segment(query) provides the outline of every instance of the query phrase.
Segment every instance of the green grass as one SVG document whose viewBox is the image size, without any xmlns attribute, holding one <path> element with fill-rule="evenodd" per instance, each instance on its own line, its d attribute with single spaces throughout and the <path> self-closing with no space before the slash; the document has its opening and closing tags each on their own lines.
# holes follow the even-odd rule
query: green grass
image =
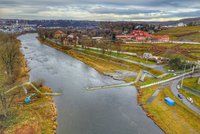
<svg viewBox="0 0 200 134">
<path fill-rule="evenodd" d="M 168 87 L 160 91 L 159 95 L 154 99 L 152 103 L 146 103 L 149 97 L 151 97 L 154 92 L 158 87 L 150 87 L 152 88 L 142 89 L 141 91 L 141 95 L 139 101 L 139 102 L 143 104 L 143 108 L 147 111 L 149 117 L 151 117 L 159 127 L 163 129 L 165 133 L 175 134 L 192 133 L 200 133 L 200 123 L 199 125 L 200 116 L 193 112 L 189 109 L 178 99 L 174 96 Z M 176 103 L 176 105 L 172 107 L 168 106 L 164 101 L 164 98 L 167 97 L 167 96 L 173 99 Z"/>
<path fill-rule="evenodd" d="M 188 78 L 184 79 L 183 84 L 185 86 L 196 90 L 200 91 L 200 84 L 198 84 L 198 79 L 200 78 L 196 77 L 194 78 Z"/>
<path fill-rule="evenodd" d="M 200 33 L 197 33 L 195 34 L 188 35 L 180 37 L 179 36 L 179 40 L 192 41 L 196 42 L 200 42 Z"/>
</svg>

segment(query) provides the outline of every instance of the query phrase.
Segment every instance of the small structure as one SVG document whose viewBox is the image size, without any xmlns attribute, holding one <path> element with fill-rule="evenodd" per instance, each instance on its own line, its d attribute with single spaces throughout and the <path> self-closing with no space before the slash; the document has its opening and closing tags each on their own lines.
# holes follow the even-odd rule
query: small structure
<svg viewBox="0 0 200 134">
<path fill-rule="evenodd" d="M 92 37 L 92 40 L 94 40 L 98 42 L 104 38 L 102 37 Z"/>
<path fill-rule="evenodd" d="M 174 106 L 175 104 L 174 99 L 173 101 L 170 97 L 166 97 L 164 100 L 166 103 L 167 104 L 170 106 Z"/>
<path fill-rule="evenodd" d="M 143 58 L 148 59 L 150 59 L 154 56 L 150 53 L 144 53 L 143 56 Z"/>
<path fill-rule="evenodd" d="M 63 37 L 67 35 L 63 32 L 64 31 L 58 30 L 54 33 L 54 38 L 58 39 Z"/>
</svg>

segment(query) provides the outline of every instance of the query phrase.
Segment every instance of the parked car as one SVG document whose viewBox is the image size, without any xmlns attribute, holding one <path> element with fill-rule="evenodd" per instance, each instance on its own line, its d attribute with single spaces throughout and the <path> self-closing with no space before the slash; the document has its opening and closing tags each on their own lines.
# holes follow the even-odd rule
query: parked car
<svg viewBox="0 0 200 134">
<path fill-rule="evenodd" d="M 183 99 L 183 96 L 180 94 L 178 94 L 179 99 Z"/>
<path fill-rule="evenodd" d="M 193 103 L 193 99 L 191 97 L 187 97 L 187 100 L 191 103 Z"/>
</svg>

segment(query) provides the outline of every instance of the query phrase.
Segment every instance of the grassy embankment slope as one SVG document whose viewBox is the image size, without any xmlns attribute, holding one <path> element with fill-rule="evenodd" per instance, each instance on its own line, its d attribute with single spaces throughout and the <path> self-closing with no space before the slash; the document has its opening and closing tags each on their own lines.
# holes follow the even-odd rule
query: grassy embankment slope
<svg viewBox="0 0 200 134">
<path fill-rule="evenodd" d="M 73 49 L 69 50 L 66 50 L 62 48 L 62 47 L 55 44 L 49 41 L 43 41 L 39 39 L 41 42 L 52 47 L 56 48 L 56 49 L 64 52 L 81 61 L 85 63 L 94 68 L 101 73 L 103 73 L 114 72 L 118 70 L 127 70 L 132 71 L 139 72 L 140 69 L 144 69 L 156 75 L 158 75 L 162 74 L 162 72 L 149 68 L 141 66 L 134 64 L 119 60 L 111 58 L 111 57 L 106 56 L 102 54 L 93 53 L 93 52 L 88 50 L 78 51 Z"/>
<path fill-rule="evenodd" d="M 53 100 L 53 98 L 49 96 L 38 96 L 33 98 L 32 102 L 28 105 L 24 104 L 24 100 L 27 95 L 25 95 L 23 90 L 24 89 L 20 88 L 8 94 L 9 95 L 16 94 L 12 102 L 8 112 L 8 116 L 6 118 L 2 116 L 0 116 L 0 133 L 9 134 L 25 134 L 30 133 L 39 134 L 43 133 L 48 134 L 53 134 L 55 131 L 57 125 L 56 122 L 56 109 Z M 15 68 L 19 68 L 18 75 L 15 81 L 16 82 L 11 85 L 7 85 L 5 86 L 12 87 L 12 85 L 17 85 L 21 83 L 25 82 L 29 79 L 28 74 L 28 70 L 24 56 L 21 54 L 18 58 L 20 59 L 21 63 L 16 65 Z M 7 77 L 4 69 L 2 63 L 0 59 L 0 85 L 4 87 L 6 82 L 7 84 Z M 40 85 L 39 89 L 44 92 L 51 92 L 51 89 L 48 88 Z M 28 87 L 27 86 L 28 94 L 29 95 L 35 92 L 32 88 Z M 15 43 L 18 45 L 18 49 L 20 49 L 20 41 L 16 40 L 15 39 Z M 2 104 L 0 104 L 0 109 L 2 109 Z M 4 40 L 0 38 L 1 42 L 2 41 Z M 2 111 L 0 111 L 0 114 L 2 114 Z"/>
<path fill-rule="evenodd" d="M 195 91 L 196 89 L 199 93 L 200 91 L 200 84 L 198 84 L 198 79 L 197 77 L 195 78 L 188 78 L 184 79 L 183 85 L 186 87 L 190 88 L 190 89 Z M 200 109 L 200 96 L 196 94 L 186 90 L 182 89 L 180 89 L 180 93 L 181 93 L 186 97 L 191 97 L 193 100 L 195 105 L 199 107 Z"/>
<path fill-rule="evenodd" d="M 147 112 L 147 116 L 149 116 L 165 133 L 174 134 L 192 133 L 196 134 L 200 133 L 200 116 L 195 113 L 189 109 L 178 99 L 173 95 L 169 88 L 170 87 L 165 87 L 165 88 L 161 90 L 157 97 L 150 103 L 148 103 L 148 100 L 152 95 L 158 87 L 155 87 L 157 86 L 146 89 L 140 89 L 139 92 L 138 100 L 141 105 L 142 105 L 143 109 Z M 176 101 L 176 105 L 172 107 L 171 107 L 167 105 L 164 101 L 164 97 L 169 97 Z"/>
</svg>

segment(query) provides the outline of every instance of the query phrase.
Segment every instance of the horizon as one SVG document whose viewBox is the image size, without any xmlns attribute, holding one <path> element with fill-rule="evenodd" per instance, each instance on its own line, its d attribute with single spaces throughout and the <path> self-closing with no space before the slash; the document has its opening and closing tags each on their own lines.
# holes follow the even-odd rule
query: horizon
<svg viewBox="0 0 200 134">
<path fill-rule="evenodd" d="M 98 0 L 94 2 L 91 0 L 57 0 L 59 1 L 45 0 L 41 1 L 37 0 L 32 1 L 20 0 L 15 1 L 13 0 L 0 0 L 0 13 L 2 19 L 13 19 L 36 20 L 76 20 L 83 21 L 81 20 L 88 21 L 139 21 L 154 22 L 175 21 L 188 18 L 194 18 L 199 17 L 200 11 L 200 2 L 197 0 L 193 0 L 189 1 L 185 0 L 180 1 L 178 0 L 160 0 L 162 1 L 154 0 L 147 0 L 149 1 L 143 0 L 138 1 L 136 0 L 132 1 L 132 0 L 121 1 L 117 0 Z"/>
<path fill-rule="evenodd" d="M 98 22 L 130 22 L 141 23 L 139 22 L 144 23 L 157 23 L 162 22 L 160 23 L 165 22 L 173 22 L 173 21 L 175 22 L 187 19 L 196 19 L 200 18 L 200 17 L 186 17 L 188 18 L 184 18 L 175 20 L 169 20 L 159 21 L 143 20 L 136 21 L 136 20 L 129 21 L 127 20 L 128 21 L 124 20 L 87 20 L 71 19 L 31 19 L 15 18 L 0 18 L 0 20 L 17 20 L 32 21 L 56 21 L 60 20 L 65 21 L 83 21 Z"/>
</svg>

